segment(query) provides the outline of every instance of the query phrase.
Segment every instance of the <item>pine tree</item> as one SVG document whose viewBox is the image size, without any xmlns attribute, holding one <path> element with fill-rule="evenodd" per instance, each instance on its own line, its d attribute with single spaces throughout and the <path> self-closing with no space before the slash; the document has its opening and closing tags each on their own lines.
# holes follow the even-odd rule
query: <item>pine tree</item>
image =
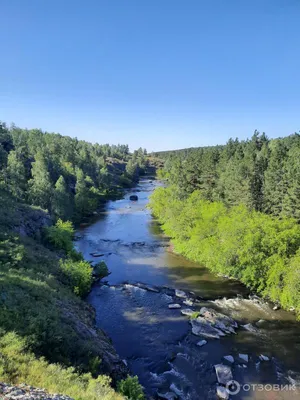
<svg viewBox="0 0 300 400">
<path fill-rule="evenodd" d="M 7 166 L 6 175 L 8 190 L 17 198 L 21 200 L 25 198 L 25 193 L 27 185 L 26 176 L 26 171 L 23 163 L 18 155 L 16 151 L 11 151 L 8 156 L 7 162 Z"/>
<path fill-rule="evenodd" d="M 69 192 L 68 192 L 64 177 L 61 175 L 57 181 L 55 187 L 52 204 L 52 211 L 55 216 L 60 219 L 65 220 L 71 219 L 73 211 L 73 203 L 72 198 Z"/>
<path fill-rule="evenodd" d="M 85 176 L 82 170 L 78 168 L 76 172 L 75 201 L 75 209 L 76 217 L 75 217 L 77 221 L 82 217 L 89 214 L 89 196 L 88 194 L 89 192 L 85 178 Z"/>
<path fill-rule="evenodd" d="M 52 191 L 52 184 L 50 179 L 50 175 L 48 171 L 47 163 L 44 157 L 40 152 L 36 156 L 35 161 L 32 165 L 31 176 L 32 174 L 32 179 L 29 180 L 29 199 L 31 202 L 33 204 L 49 210 L 51 205 Z"/>
</svg>

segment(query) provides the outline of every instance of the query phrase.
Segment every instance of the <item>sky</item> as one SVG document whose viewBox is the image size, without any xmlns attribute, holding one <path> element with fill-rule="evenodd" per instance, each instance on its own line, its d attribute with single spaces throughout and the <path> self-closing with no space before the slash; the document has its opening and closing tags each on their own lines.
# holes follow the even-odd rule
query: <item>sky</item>
<svg viewBox="0 0 300 400">
<path fill-rule="evenodd" d="M 244 139 L 251 136 L 255 129 L 266 132 L 269 137 L 286 136 L 300 130 L 300 0 L 0 0 L 0 31 L 1 51 L 0 74 L 0 120 L 25 128 L 37 128 L 99 143 L 129 144 L 132 150 L 141 147 L 154 151 L 206 145 L 225 144 L 230 137 Z"/>
</svg>

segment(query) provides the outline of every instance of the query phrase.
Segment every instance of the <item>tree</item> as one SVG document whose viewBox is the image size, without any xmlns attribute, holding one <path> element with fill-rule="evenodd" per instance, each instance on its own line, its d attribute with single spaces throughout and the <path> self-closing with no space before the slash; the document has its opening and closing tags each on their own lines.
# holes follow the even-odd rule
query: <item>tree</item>
<svg viewBox="0 0 300 400">
<path fill-rule="evenodd" d="M 32 179 L 29 180 L 29 199 L 32 204 L 42 207 L 44 209 L 50 210 L 52 195 L 53 191 L 49 171 L 48 173 L 47 163 L 44 157 L 40 152 L 36 156 L 35 161 L 32 165 L 31 176 L 32 174 Z"/>
<path fill-rule="evenodd" d="M 11 151 L 8 156 L 7 164 L 7 168 L 6 172 L 8 189 L 15 197 L 21 200 L 25 199 L 25 193 L 27 185 L 26 178 L 26 173 L 24 165 L 16 151 Z"/>
<path fill-rule="evenodd" d="M 71 195 L 68 191 L 64 177 L 61 175 L 57 181 L 55 185 L 52 204 L 52 211 L 56 218 L 60 218 L 63 220 L 67 220 L 71 218 L 73 213 L 73 200 Z"/>
</svg>

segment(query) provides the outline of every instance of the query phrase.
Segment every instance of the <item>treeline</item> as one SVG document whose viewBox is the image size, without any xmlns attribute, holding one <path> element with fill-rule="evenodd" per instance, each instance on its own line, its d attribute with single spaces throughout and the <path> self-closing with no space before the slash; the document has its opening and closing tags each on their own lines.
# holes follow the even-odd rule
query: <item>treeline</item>
<svg viewBox="0 0 300 400">
<path fill-rule="evenodd" d="M 255 133 L 251 140 L 244 141 L 230 140 L 226 146 L 194 149 L 166 154 L 165 168 L 158 175 L 168 179 L 169 187 L 156 189 L 150 200 L 150 207 L 174 245 L 174 250 L 190 259 L 206 266 L 214 272 L 236 278 L 252 289 L 276 302 L 280 302 L 287 309 L 293 308 L 300 314 L 300 135 L 296 134 L 283 139 L 270 140 L 263 134 Z"/>
<path fill-rule="evenodd" d="M 130 155 L 128 145 L 102 145 L 89 143 L 78 139 L 36 130 L 21 129 L 13 125 L 8 128 L 4 123 L 0 123 L 0 187 L 10 193 L 19 201 L 23 201 L 49 211 L 56 219 L 71 220 L 77 222 L 89 215 L 96 209 L 100 202 L 111 196 L 116 194 L 119 188 L 131 186 L 145 170 L 147 166 L 146 150 L 140 148 Z"/>
<path fill-rule="evenodd" d="M 265 134 L 260 134 L 256 131 L 250 140 L 242 141 L 230 139 L 225 146 L 220 146 L 201 148 L 194 148 L 170 152 L 156 153 L 157 156 L 166 158 L 164 172 L 170 183 L 175 185 L 179 197 L 184 198 L 197 189 L 201 191 L 203 199 L 211 201 L 221 201 L 227 206 L 234 206 L 243 203 L 249 210 L 254 210 L 281 217 L 292 217 L 300 221 L 300 134 L 294 134 L 284 138 L 269 140 Z"/>
</svg>

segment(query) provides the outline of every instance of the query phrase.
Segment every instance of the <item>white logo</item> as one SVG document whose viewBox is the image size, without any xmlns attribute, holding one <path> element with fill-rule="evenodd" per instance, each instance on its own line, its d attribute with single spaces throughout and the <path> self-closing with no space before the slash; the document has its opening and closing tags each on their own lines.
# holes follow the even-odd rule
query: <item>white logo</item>
<svg viewBox="0 0 300 400">
<path fill-rule="evenodd" d="M 241 388 L 240 384 L 236 381 L 235 380 L 231 380 L 226 383 L 226 389 L 229 395 L 235 395 L 239 393 Z"/>
</svg>

